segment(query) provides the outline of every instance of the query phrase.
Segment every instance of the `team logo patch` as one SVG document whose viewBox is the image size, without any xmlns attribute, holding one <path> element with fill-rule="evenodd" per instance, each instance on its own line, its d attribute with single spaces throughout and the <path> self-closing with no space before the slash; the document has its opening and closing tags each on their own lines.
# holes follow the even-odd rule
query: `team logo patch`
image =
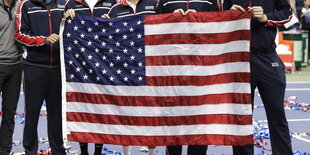
<svg viewBox="0 0 310 155">
<path fill-rule="evenodd" d="M 156 8 L 153 6 L 145 6 L 145 10 L 154 10 Z"/>
<path fill-rule="evenodd" d="M 112 3 L 103 3 L 103 6 L 111 7 L 112 5 Z"/>
<path fill-rule="evenodd" d="M 273 62 L 272 64 L 271 62 L 272 67 L 279 67 L 279 64 L 277 62 Z"/>
</svg>

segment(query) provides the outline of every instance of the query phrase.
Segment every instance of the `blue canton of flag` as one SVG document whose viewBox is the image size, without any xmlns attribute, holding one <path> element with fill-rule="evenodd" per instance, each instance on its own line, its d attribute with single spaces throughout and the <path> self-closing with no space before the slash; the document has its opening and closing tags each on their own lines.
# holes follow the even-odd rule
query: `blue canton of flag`
<svg viewBox="0 0 310 155">
<path fill-rule="evenodd" d="M 129 18 L 125 18 L 129 20 L 124 20 L 121 18 L 108 19 L 98 18 L 77 17 L 73 20 L 69 19 L 66 22 L 66 26 L 63 34 L 64 44 L 67 82 L 73 82 L 92 83 L 108 85 L 145 85 L 145 61 L 144 38 L 144 34 L 143 17 L 139 16 L 134 17 Z"/>
</svg>

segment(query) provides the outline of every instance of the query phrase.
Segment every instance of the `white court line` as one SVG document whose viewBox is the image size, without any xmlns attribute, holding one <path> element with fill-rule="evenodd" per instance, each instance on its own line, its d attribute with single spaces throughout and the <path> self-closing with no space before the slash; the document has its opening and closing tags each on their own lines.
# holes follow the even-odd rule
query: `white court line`
<svg viewBox="0 0 310 155">
<path fill-rule="evenodd" d="M 310 91 L 310 88 L 287 88 L 286 91 Z"/>
<path fill-rule="evenodd" d="M 287 119 L 288 122 L 297 122 L 310 121 L 310 119 Z M 265 120 L 258 120 L 255 122 L 260 123 L 266 123 L 269 121 Z"/>
<path fill-rule="evenodd" d="M 292 137 L 302 141 L 310 143 L 310 140 L 302 137 L 300 136 L 298 136 L 292 135 Z"/>
</svg>

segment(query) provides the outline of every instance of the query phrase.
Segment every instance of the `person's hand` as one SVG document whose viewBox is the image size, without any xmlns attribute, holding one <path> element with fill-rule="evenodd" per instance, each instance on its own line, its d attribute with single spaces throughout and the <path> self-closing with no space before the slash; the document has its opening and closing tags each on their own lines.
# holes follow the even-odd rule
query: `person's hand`
<svg viewBox="0 0 310 155">
<path fill-rule="evenodd" d="M 186 15 L 183 9 L 176 9 L 176 11 L 175 9 L 173 13 L 181 13 L 182 15 Z"/>
<path fill-rule="evenodd" d="M 259 22 L 267 22 L 268 19 L 266 14 L 264 14 L 264 11 L 262 7 L 260 6 L 253 6 L 255 7 L 250 7 L 249 6 L 248 11 L 250 11 L 253 17 L 253 18 L 257 18 Z"/>
<path fill-rule="evenodd" d="M 197 12 L 197 11 L 193 9 L 189 9 L 185 12 L 185 16 L 186 15 L 191 12 Z"/>
<path fill-rule="evenodd" d="M 67 18 L 69 17 L 74 18 L 75 16 L 75 11 L 73 9 L 69 9 L 65 12 L 64 17 Z"/>
<path fill-rule="evenodd" d="M 110 18 L 108 14 L 105 14 L 100 17 L 104 18 Z"/>
<path fill-rule="evenodd" d="M 233 10 L 239 10 L 243 12 L 245 12 L 245 9 L 239 5 L 234 4 L 230 9 Z"/>
<path fill-rule="evenodd" d="M 45 39 L 45 42 L 46 44 L 51 45 L 55 43 L 60 39 L 59 35 L 55 34 L 53 34 L 49 36 Z"/>
</svg>

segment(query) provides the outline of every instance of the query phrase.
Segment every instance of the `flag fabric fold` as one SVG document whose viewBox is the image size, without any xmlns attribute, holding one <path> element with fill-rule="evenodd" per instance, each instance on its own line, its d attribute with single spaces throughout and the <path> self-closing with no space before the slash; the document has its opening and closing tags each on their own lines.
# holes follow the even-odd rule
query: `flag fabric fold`
<svg viewBox="0 0 310 155">
<path fill-rule="evenodd" d="M 250 14 L 237 11 L 227 11 L 223 12 L 191 13 L 185 17 L 180 14 L 169 14 L 105 19 L 101 18 L 81 16 L 63 21 L 61 28 L 61 57 L 63 96 L 63 125 L 65 140 L 95 143 L 129 145 L 202 145 L 206 144 L 219 145 L 244 145 L 253 143 L 252 132 L 252 110 L 250 84 L 249 48 L 250 44 Z"/>
</svg>

